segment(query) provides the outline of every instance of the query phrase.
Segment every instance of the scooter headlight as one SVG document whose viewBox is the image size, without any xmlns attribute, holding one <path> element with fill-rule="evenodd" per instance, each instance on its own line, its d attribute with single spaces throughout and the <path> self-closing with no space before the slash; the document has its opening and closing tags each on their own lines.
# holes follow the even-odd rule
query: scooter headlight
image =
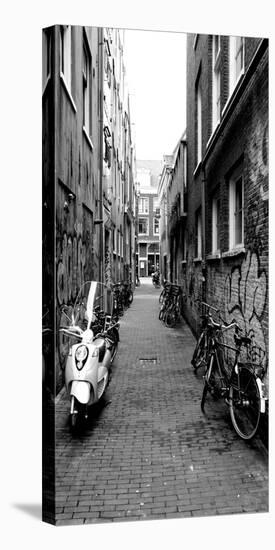
<svg viewBox="0 0 275 550">
<path fill-rule="evenodd" d="M 85 345 L 81 345 L 76 349 L 75 356 L 76 360 L 79 361 L 84 362 L 88 355 L 88 349 Z"/>
</svg>

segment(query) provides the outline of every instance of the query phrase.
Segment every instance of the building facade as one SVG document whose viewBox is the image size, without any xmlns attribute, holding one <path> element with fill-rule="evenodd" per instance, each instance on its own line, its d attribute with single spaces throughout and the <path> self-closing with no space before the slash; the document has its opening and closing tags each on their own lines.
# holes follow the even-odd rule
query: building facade
<svg viewBox="0 0 275 550">
<path fill-rule="evenodd" d="M 160 262 L 162 278 L 170 281 L 174 283 L 182 285 L 184 276 L 184 266 L 186 262 L 187 245 L 186 240 L 186 233 L 185 229 L 187 212 L 187 146 L 185 132 L 178 143 L 172 155 L 168 155 L 164 156 L 164 163 L 158 187 L 159 203 L 160 229 Z"/>
<path fill-rule="evenodd" d="M 253 343 L 268 352 L 268 40 L 255 38 L 201 35 L 188 35 L 187 44 L 187 213 L 185 225 L 186 261 L 183 265 L 183 286 L 186 297 L 184 313 L 195 332 L 200 324 L 195 300 L 200 297 L 221 310 L 226 322 L 236 319 L 246 334 L 252 338 Z"/>
<path fill-rule="evenodd" d="M 117 29 L 104 29 L 104 87 L 103 130 L 104 134 L 103 193 L 104 221 L 104 274 L 106 283 L 127 280 L 134 282 L 135 264 L 135 213 L 136 191 L 135 148 L 132 136 L 129 97 L 126 82 L 126 70 L 124 60 L 124 32 Z"/>
<path fill-rule="evenodd" d="M 159 241 L 159 214 L 158 183 L 161 171 L 161 162 L 157 161 L 137 161 L 137 175 L 138 197 L 138 243 L 136 261 L 136 267 L 139 277 L 148 277 L 160 266 Z"/>
<path fill-rule="evenodd" d="M 63 305 L 72 306 L 83 281 L 93 279 L 110 284 L 128 275 L 135 267 L 135 200 L 134 147 L 131 134 L 131 123 L 128 93 L 124 84 L 123 41 L 120 31 L 105 28 L 58 25 L 43 30 L 43 301 L 49 310 L 52 326 L 57 328 L 53 343 L 55 372 L 50 378 L 53 382 L 53 394 L 57 393 L 63 384 L 63 373 L 67 351 L 65 338 L 58 335 L 58 326 L 64 321 Z"/>
<path fill-rule="evenodd" d="M 229 323 L 234 318 L 256 346 L 260 346 L 268 357 L 268 116 L 268 39 L 190 34 L 187 37 L 187 120 L 186 131 L 172 155 L 166 157 L 159 185 L 160 215 L 161 270 L 163 277 L 182 286 L 184 294 L 183 313 L 194 332 L 198 332 L 200 325 L 200 315 L 199 300 L 203 300 L 219 309 L 224 319 Z M 268 388 L 268 368 L 264 379 Z"/>
</svg>

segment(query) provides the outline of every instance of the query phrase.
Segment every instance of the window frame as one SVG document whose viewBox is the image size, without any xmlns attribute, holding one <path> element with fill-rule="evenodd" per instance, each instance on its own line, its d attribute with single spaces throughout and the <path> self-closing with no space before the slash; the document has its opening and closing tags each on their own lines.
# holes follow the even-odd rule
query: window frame
<svg viewBox="0 0 275 550">
<path fill-rule="evenodd" d="M 245 38 L 242 36 L 230 36 L 229 39 L 229 96 L 231 96 L 237 84 L 241 77 L 244 73 L 245 55 Z M 237 70 L 237 60 L 239 57 L 241 54 L 241 66 L 238 72 Z M 241 45 L 237 48 L 238 39 L 240 40 Z"/>
<path fill-rule="evenodd" d="M 75 103 L 72 94 L 73 83 L 72 78 L 72 52 L 73 46 L 72 31 L 72 27 L 69 25 L 61 25 L 59 28 L 59 45 L 60 57 L 59 61 L 60 69 L 59 67 L 61 83 L 62 82 L 73 109 L 76 114 L 77 111 L 76 105 Z"/>
<path fill-rule="evenodd" d="M 42 95 L 43 95 L 49 81 L 51 77 L 51 73 L 52 51 L 52 38 L 51 34 L 50 29 L 43 29 L 42 40 L 42 49 L 43 53 L 42 62 Z"/>
<path fill-rule="evenodd" d="M 213 35 L 212 38 L 212 133 L 219 123 L 221 118 L 221 35 Z M 218 48 L 216 52 L 216 44 L 215 40 L 218 36 Z"/>
<path fill-rule="evenodd" d="M 69 92 L 72 93 L 72 34 L 70 25 L 62 25 L 60 28 L 60 73 L 62 76 Z"/>
<path fill-rule="evenodd" d="M 138 235 L 145 236 L 149 236 L 149 218 L 147 217 L 139 217 L 138 222 L 139 225 L 141 222 L 141 220 L 146 221 L 147 231 L 148 232 L 140 232 L 139 227 L 138 225 Z"/>
<path fill-rule="evenodd" d="M 149 214 L 149 197 L 143 196 L 139 197 L 138 213 L 140 214 L 147 215 Z M 147 206 L 148 204 L 147 210 L 142 210 L 141 207 L 141 201 L 146 201 Z"/>
<path fill-rule="evenodd" d="M 154 236 L 159 236 L 159 232 L 160 228 L 159 218 L 155 217 L 153 219 L 153 232 Z M 157 223 L 158 231 L 155 231 L 155 223 Z"/>
<path fill-rule="evenodd" d="M 183 229 L 182 240 L 182 262 L 185 263 L 186 263 L 187 257 L 187 230 L 186 225 Z"/>
<path fill-rule="evenodd" d="M 201 80 L 199 75 L 196 82 L 195 96 L 196 106 L 196 130 L 195 134 L 196 144 L 196 166 L 198 166 L 202 159 L 202 99 Z"/>
<path fill-rule="evenodd" d="M 83 131 L 86 137 L 91 148 L 93 149 L 93 112 L 93 105 L 92 82 L 92 57 L 87 38 L 83 32 L 82 59 L 82 111 L 83 127 Z"/>
<path fill-rule="evenodd" d="M 115 226 L 113 229 L 113 254 L 117 255 L 117 229 Z"/>
<path fill-rule="evenodd" d="M 232 250 L 244 247 L 244 179 L 243 175 L 242 168 L 240 168 L 234 172 L 229 181 L 229 250 Z M 237 205 L 236 194 L 237 186 L 240 182 L 241 187 L 242 199 L 241 207 L 236 211 Z M 241 227 L 237 229 L 237 215 L 239 216 L 241 213 Z M 237 242 L 236 235 L 237 230 L 241 232 L 241 242 Z"/>
<path fill-rule="evenodd" d="M 196 216 L 195 218 L 196 222 L 195 229 L 195 260 L 202 260 L 202 213 L 201 206 L 196 212 Z"/>
<path fill-rule="evenodd" d="M 159 207 L 159 200 L 158 196 L 154 196 L 153 199 L 153 212 L 156 212 Z"/>
<path fill-rule="evenodd" d="M 212 234 L 212 254 L 220 254 L 221 247 L 220 242 L 220 231 L 221 227 L 220 220 L 220 197 L 216 195 L 215 194 L 212 198 L 211 212 Z"/>
</svg>

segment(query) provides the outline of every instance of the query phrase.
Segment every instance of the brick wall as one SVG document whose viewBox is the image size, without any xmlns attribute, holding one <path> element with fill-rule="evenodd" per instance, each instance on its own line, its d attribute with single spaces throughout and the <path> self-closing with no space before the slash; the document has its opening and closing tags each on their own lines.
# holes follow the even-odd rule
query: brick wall
<svg viewBox="0 0 275 550">
<path fill-rule="evenodd" d="M 182 267 L 182 286 L 187 295 L 184 313 L 194 331 L 198 330 L 199 320 L 195 299 L 203 297 L 210 303 L 220 308 L 228 321 L 234 316 L 255 342 L 267 351 L 268 345 L 268 171 L 268 55 L 267 51 L 255 69 L 249 82 L 243 89 L 241 94 L 209 154 L 203 168 L 195 166 L 195 133 L 196 129 L 195 94 L 195 84 L 199 69 L 202 87 L 202 101 L 203 155 L 207 150 L 212 113 L 211 107 L 212 66 L 209 60 L 211 49 L 211 37 L 200 34 L 194 50 L 194 35 L 188 35 L 187 46 L 187 136 L 188 158 L 188 213 L 186 224 L 188 246 L 186 262 Z M 244 253 L 232 256 L 222 256 L 229 250 L 229 176 L 237 162 L 242 162 L 244 185 Z M 211 259 L 207 258 L 212 249 L 212 222 L 211 205 L 214 192 L 219 195 L 221 203 L 221 258 Z M 205 209 L 205 246 L 206 262 L 195 262 L 195 220 L 196 212 L 200 205 Z M 221 102 L 223 107 L 226 103 L 228 94 L 228 37 L 221 37 L 222 51 L 221 61 L 222 69 Z M 245 44 L 246 69 L 260 43 L 260 39 L 246 39 Z"/>
</svg>

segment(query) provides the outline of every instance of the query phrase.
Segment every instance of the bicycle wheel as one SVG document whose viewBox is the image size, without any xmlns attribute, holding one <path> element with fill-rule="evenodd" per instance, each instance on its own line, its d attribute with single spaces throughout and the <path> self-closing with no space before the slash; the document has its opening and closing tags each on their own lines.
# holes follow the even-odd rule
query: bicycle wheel
<svg viewBox="0 0 275 550">
<path fill-rule="evenodd" d="M 161 306 L 159 313 L 159 320 L 163 320 L 164 315 L 165 311 L 165 307 L 164 302 Z"/>
<path fill-rule="evenodd" d="M 176 325 L 177 319 L 177 314 L 174 306 L 167 311 L 167 313 L 165 319 L 165 324 L 168 328 L 172 328 Z"/>
<path fill-rule="evenodd" d="M 230 385 L 229 396 L 229 405 L 231 420 L 234 428 L 236 432 L 242 439 L 247 440 L 252 439 L 256 433 L 259 425 L 261 412 L 260 411 L 260 392 L 255 377 L 249 368 L 244 365 L 238 365 L 238 383 Z"/>
<path fill-rule="evenodd" d="M 166 292 L 165 289 L 163 289 L 160 294 L 159 297 L 159 303 L 161 304 L 163 303 Z"/>
<path fill-rule="evenodd" d="M 223 392 L 224 381 L 222 376 L 219 370 L 216 360 L 213 356 L 210 356 L 206 370 L 204 376 L 204 384 L 201 401 L 201 408 L 204 413 L 204 409 L 207 393 L 211 395 L 214 400 L 216 400 L 220 398 Z"/>
<path fill-rule="evenodd" d="M 199 367 L 204 366 L 205 366 L 206 354 L 207 349 L 206 344 L 206 339 L 205 332 L 202 332 L 199 337 L 195 348 L 191 362 L 191 363 L 194 367 L 195 373 Z"/>
<path fill-rule="evenodd" d="M 204 384 L 201 401 L 201 409 L 204 413 L 204 407 L 208 391 L 210 391 L 210 379 L 212 371 L 213 362 L 213 358 L 211 357 L 207 366 L 204 376 Z"/>
</svg>

